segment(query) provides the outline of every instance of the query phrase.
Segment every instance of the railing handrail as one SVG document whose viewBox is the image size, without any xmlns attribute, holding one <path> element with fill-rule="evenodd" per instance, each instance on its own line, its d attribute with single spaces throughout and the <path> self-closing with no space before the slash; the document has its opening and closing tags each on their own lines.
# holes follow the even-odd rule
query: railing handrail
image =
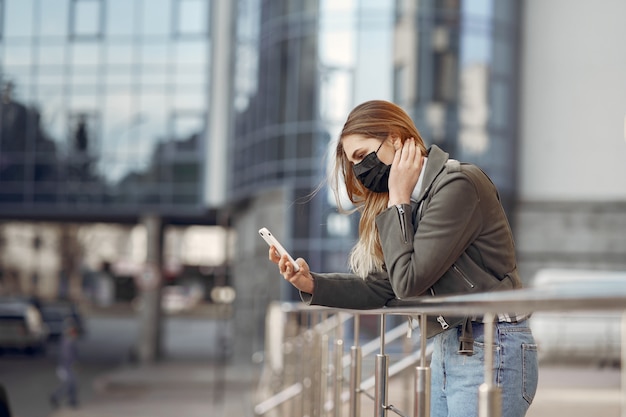
<svg viewBox="0 0 626 417">
<path fill-rule="evenodd" d="M 428 296 L 402 300 L 391 300 L 386 307 L 381 308 L 361 310 L 332 307 L 306 305 L 300 302 L 282 302 L 281 307 L 285 312 L 306 311 L 316 311 L 345 312 L 356 315 L 378 315 L 382 314 L 403 315 L 433 314 L 474 315 L 482 316 L 486 313 L 523 312 L 575 310 L 621 310 L 626 308 L 626 281 L 605 279 L 598 281 L 580 281 L 572 283 L 548 285 L 501 291 L 447 296 Z"/>
<path fill-rule="evenodd" d="M 483 317 L 485 324 L 485 344 L 489 345 L 493 344 L 493 316 L 498 313 L 526 313 L 556 311 L 622 311 L 622 363 L 626 363 L 626 281 L 621 277 L 614 279 L 579 280 L 504 291 L 433 297 L 420 297 L 408 300 L 394 300 L 385 307 L 375 309 L 361 310 L 319 306 L 311 306 L 298 302 L 281 302 L 282 311 L 288 313 L 305 312 L 348 313 L 356 317 L 363 315 L 381 315 L 381 353 L 377 356 L 375 409 L 378 416 L 387 416 L 386 411 L 392 408 L 387 403 L 387 382 L 389 375 L 388 355 L 384 355 L 384 317 L 388 315 L 419 316 L 422 341 L 426 341 L 423 329 L 427 315 L 437 315 L 441 314 L 459 316 Z M 499 389 L 490 382 L 491 358 L 485 357 L 486 382 L 479 388 L 479 416 L 484 417 L 499 416 L 498 405 L 500 396 Z M 416 405 L 414 416 L 429 416 L 428 406 L 429 390 L 418 392 L 417 387 L 429 387 L 430 369 L 422 365 L 416 368 Z M 622 416 L 626 417 L 626 377 L 622 370 Z M 422 351 L 409 356 L 402 364 L 413 363 L 419 356 L 423 360 L 425 352 L 420 345 Z M 368 385 L 359 380 L 359 391 Z M 422 402 L 418 410 L 418 396 Z"/>
</svg>

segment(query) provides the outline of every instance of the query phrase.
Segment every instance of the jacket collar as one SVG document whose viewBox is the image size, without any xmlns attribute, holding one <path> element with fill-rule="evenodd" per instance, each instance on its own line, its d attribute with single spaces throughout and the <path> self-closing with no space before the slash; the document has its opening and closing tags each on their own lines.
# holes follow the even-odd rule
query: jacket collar
<svg viewBox="0 0 626 417">
<path fill-rule="evenodd" d="M 449 158 L 449 154 L 443 151 L 442 149 L 435 145 L 431 145 L 428 151 L 428 162 L 425 168 L 423 184 L 417 200 L 419 202 L 423 200 L 428 193 L 432 184 L 435 179 L 444 168 L 446 163 Z"/>
</svg>

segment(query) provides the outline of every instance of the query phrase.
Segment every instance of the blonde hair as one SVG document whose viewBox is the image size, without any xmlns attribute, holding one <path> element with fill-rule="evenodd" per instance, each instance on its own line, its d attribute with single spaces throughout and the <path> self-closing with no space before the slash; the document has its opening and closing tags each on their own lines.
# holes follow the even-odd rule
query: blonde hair
<svg viewBox="0 0 626 417">
<path fill-rule="evenodd" d="M 380 100 L 366 101 L 354 108 L 348 116 L 339 138 L 335 153 L 335 163 L 330 178 L 330 183 L 333 190 L 339 211 L 345 213 L 351 213 L 357 210 L 361 213 L 359 224 L 359 239 L 350 254 L 349 265 L 352 271 L 364 279 L 369 273 L 382 270 L 384 262 L 382 249 L 375 222 L 375 217 L 387 208 L 389 196 L 387 192 L 383 193 L 372 192 L 363 186 L 353 173 L 352 164 L 348 159 L 343 148 L 342 139 L 347 136 L 357 134 L 370 138 L 380 139 L 381 143 L 391 135 L 399 137 L 403 144 L 407 138 L 414 138 L 423 155 L 428 153 L 420 134 L 409 115 L 400 107 L 390 102 Z M 349 200 L 354 204 L 355 209 L 347 210 L 342 206 L 339 191 L 339 183 L 343 180 Z"/>
</svg>

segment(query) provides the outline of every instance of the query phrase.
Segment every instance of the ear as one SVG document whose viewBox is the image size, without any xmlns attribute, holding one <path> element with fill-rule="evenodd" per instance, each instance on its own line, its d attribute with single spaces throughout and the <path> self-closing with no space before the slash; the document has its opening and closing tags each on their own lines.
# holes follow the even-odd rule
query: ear
<svg viewBox="0 0 626 417">
<path fill-rule="evenodd" d="M 402 140 L 400 136 L 400 135 L 393 133 L 389 135 L 387 139 L 393 146 L 396 151 L 402 148 Z"/>
</svg>

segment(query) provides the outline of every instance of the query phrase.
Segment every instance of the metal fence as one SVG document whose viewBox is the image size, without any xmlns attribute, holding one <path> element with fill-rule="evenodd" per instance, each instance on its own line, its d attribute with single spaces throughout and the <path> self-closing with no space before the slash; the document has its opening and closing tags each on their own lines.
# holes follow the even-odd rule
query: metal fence
<svg viewBox="0 0 626 417">
<path fill-rule="evenodd" d="M 485 325 L 485 342 L 487 346 L 494 344 L 493 318 L 500 312 L 585 311 L 611 310 L 623 312 L 621 322 L 621 417 L 626 417 L 626 373 L 622 370 L 626 362 L 626 282 L 621 278 L 607 279 L 551 284 L 517 290 L 456 296 L 420 298 L 408 301 L 397 301 L 385 308 L 372 310 L 354 310 L 309 306 L 299 303 L 281 303 L 273 307 L 281 312 L 286 320 L 282 329 L 290 329 L 274 347 L 274 368 L 280 376 L 271 390 L 267 390 L 254 409 L 255 415 L 270 416 L 310 417 L 327 416 L 340 417 L 346 412 L 351 417 L 361 417 L 361 402 L 364 397 L 373 401 L 373 416 L 387 417 L 390 412 L 402 416 L 410 415 L 389 401 L 389 382 L 407 370 L 413 373 L 411 399 L 413 417 L 430 417 L 430 369 L 428 362 L 430 352 L 425 333 L 420 331 L 419 349 L 404 354 L 402 358 L 392 365 L 386 349 L 389 344 L 411 331 L 406 323 L 387 331 L 386 325 L 388 316 L 418 317 L 418 330 L 425 328 L 427 316 L 443 314 L 476 316 L 482 314 Z M 501 417 L 501 392 L 493 382 L 493 349 L 485 349 L 485 381 L 477 391 L 480 417 Z M 360 321 L 364 315 L 379 315 L 379 337 L 361 346 Z M 378 349 L 372 376 L 363 380 L 363 358 L 371 354 Z M 353 344 L 348 353 L 344 352 L 344 327 L 347 320 L 353 320 Z M 279 323 L 269 321 L 268 328 L 276 330 Z M 344 369 L 349 374 L 349 383 L 344 382 Z M 266 379 L 260 383 L 265 385 L 270 380 Z M 367 392 L 374 387 L 374 395 Z"/>
</svg>

